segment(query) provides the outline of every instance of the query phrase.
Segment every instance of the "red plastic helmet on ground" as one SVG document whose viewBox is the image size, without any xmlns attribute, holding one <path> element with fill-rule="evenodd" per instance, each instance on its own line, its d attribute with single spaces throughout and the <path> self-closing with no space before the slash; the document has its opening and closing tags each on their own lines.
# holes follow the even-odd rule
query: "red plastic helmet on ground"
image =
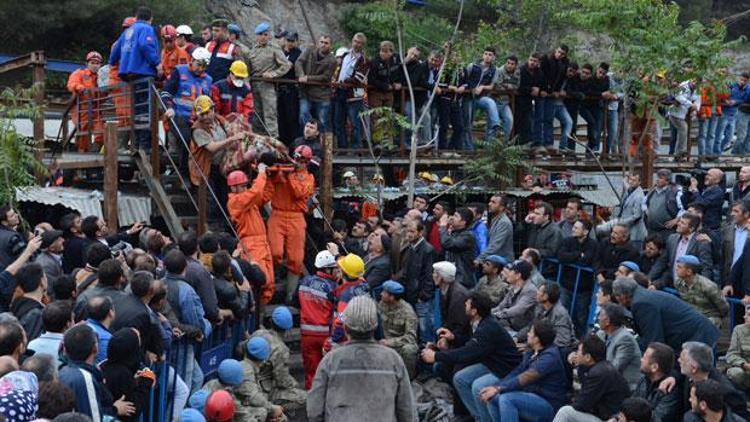
<svg viewBox="0 0 750 422">
<path fill-rule="evenodd" d="M 224 390 L 217 390 L 211 393 L 206 401 L 204 411 L 207 421 L 212 422 L 231 422 L 235 412 L 235 406 L 234 401 L 230 393 Z"/>
<path fill-rule="evenodd" d="M 306 161 L 310 161 L 312 158 L 312 151 L 310 147 L 306 145 L 300 145 L 294 150 L 294 154 L 293 158 L 296 160 L 302 159 Z"/>
<path fill-rule="evenodd" d="M 101 54 L 95 51 L 92 51 L 86 54 L 86 62 L 93 61 L 97 61 L 101 64 L 103 62 L 103 58 Z"/>
<path fill-rule="evenodd" d="M 161 30 L 161 36 L 166 40 L 172 40 L 176 39 L 177 35 L 178 35 L 176 29 L 173 25 L 165 25 Z"/>
<path fill-rule="evenodd" d="M 124 28 L 128 28 L 132 26 L 136 21 L 137 20 L 136 17 L 130 16 L 123 19 L 122 26 Z"/>
<path fill-rule="evenodd" d="M 228 186 L 246 185 L 248 182 L 248 178 L 246 173 L 240 170 L 235 170 L 230 173 L 227 177 L 227 182 Z"/>
</svg>

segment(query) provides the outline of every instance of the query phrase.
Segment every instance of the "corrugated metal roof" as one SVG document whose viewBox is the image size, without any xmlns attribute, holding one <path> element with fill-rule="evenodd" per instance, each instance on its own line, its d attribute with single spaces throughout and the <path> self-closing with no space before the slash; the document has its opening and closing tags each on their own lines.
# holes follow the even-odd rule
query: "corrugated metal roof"
<svg viewBox="0 0 750 422">
<path fill-rule="evenodd" d="M 102 206 L 103 194 L 96 190 L 90 191 L 66 187 L 30 187 L 28 188 L 16 188 L 16 197 L 18 202 L 34 202 L 52 206 L 61 205 L 79 212 L 83 216 L 95 215 L 103 219 L 103 211 Z M 120 226 L 128 226 L 140 221 L 150 223 L 151 209 L 151 198 L 118 193 L 118 222 Z"/>
<path fill-rule="evenodd" d="M 583 201 L 605 207 L 611 207 L 619 205 L 619 201 L 616 195 L 611 189 L 595 190 L 548 190 L 544 189 L 539 191 L 523 190 L 507 190 L 502 193 L 515 197 L 526 198 L 536 194 L 542 196 L 546 196 L 560 194 L 580 197 Z"/>
</svg>

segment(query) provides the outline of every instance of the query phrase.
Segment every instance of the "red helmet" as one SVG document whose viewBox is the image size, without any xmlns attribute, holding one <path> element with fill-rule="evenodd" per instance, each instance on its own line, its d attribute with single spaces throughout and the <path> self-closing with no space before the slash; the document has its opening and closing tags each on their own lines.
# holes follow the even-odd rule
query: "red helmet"
<svg viewBox="0 0 750 422">
<path fill-rule="evenodd" d="M 86 62 L 93 61 L 97 61 L 101 64 L 103 62 L 103 58 L 101 54 L 95 51 L 90 51 L 92 52 L 87 53 L 86 58 L 85 57 Z"/>
<path fill-rule="evenodd" d="M 177 32 L 174 26 L 172 25 L 165 25 L 161 30 L 161 36 L 166 40 L 174 40 L 177 36 Z"/>
<path fill-rule="evenodd" d="M 124 18 L 124 19 L 122 23 L 122 27 L 124 28 L 128 28 L 133 25 L 136 21 L 136 18 L 132 16 Z"/>
<path fill-rule="evenodd" d="M 296 160 L 299 160 L 301 158 L 309 162 L 312 158 L 312 151 L 310 147 L 306 145 L 299 145 L 294 151 L 294 157 L 292 157 Z"/>
<path fill-rule="evenodd" d="M 230 422 L 234 416 L 235 410 L 235 406 L 234 401 L 230 393 L 224 390 L 217 390 L 210 394 L 205 404 L 204 411 L 207 421 L 216 422 Z"/>
<path fill-rule="evenodd" d="M 230 173 L 227 177 L 227 182 L 228 186 L 246 185 L 248 182 L 248 178 L 244 171 L 239 170 L 235 170 Z"/>
</svg>

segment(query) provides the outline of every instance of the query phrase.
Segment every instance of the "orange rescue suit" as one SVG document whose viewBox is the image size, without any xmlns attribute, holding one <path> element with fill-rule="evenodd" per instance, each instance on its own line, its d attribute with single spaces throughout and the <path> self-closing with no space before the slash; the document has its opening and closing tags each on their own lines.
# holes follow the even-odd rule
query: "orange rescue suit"
<svg viewBox="0 0 750 422">
<path fill-rule="evenodd" d="M 315 185 L 313 176 L 305 167 L 299 167 L 291 172 L 280 171 L 272 177 L 272 183 L 267 184 L 265 188 L 268 197 L 270 197 L 273 210 L 268 222 L 269 241 L 274 264 L 279 265 L 282 261 L 286 252 L 288 269 L 292 273 L 298 275 L 302 274 L 302 269 L 305 247 L 306 224 L 305 217 L 307 210 L 307 202 L 314 192 Z"/>
<path fill-rule="evenodd" d="M 231 217 L 234 222 L 243 247 L 243 255 L 249 253 L 250 257 L 245 256 L 244 259 L 252 258 L 259 266 L 266 276 L 266 281 L 261 294 L 261 303 L 267 304 L 273 296 L 275 289 L 273 263 L 267 235 L 265 223 L 260 213 L 260 208 L 269 199 L 264 197 L 266 193 L 267 177 L 265 173 L 259 173 L 255 179 L 250 189 L 240 193 L 230 193 L 227 205 Z"/>
<path fill-rule="evenodd" d="M 97 75 L 86 68 L 75 70 L 68 78 L 67 89 L 74 95 L 78 94 L 78 99 L 72 111 L 72 119 L 77 128 L 76 142 L 79 152 L 84 152 L 88 151 L 90 139 L 89 130 L 95 134 L 95 140 L 100 146 L 103 142 L 103 124 L 100 113 L 100 105 L 98 99 L 98 91 L 92 92 L 87 90 L 97 89 Z"/>
<path fill-rule="evenodd" d="M 176 47 L 171 50 L 165 49 L 167 48 L 162 49 L 161 60 L 163 71 L 164 79 L 169 78 L 172 74 L 177 65 L 190 63 L 192 59 L 186 49 Z"/>
</svg>

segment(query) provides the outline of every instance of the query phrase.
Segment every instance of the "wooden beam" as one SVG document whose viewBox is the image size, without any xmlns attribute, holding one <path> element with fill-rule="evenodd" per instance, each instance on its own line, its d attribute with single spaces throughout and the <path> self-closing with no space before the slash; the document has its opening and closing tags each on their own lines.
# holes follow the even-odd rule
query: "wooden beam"
<svg viewBox="0 0 750 422">
<path fill-rule="evenodd" d="M 117 161 L 118 157 L 117 146 L 117 124 L 113 122 L 107 122 L 105 129 L 104 152 L 104 184 L 103 188 L 104 194 L 104 215 L 108 222 L 108 226 L 110 229 L 110 234 L 116 234 L 119 228 L 118 219 L 118 166 Z"/>
<path fill-rule="evenodd" d="M 198 189 L 198 225 L 196 231 L 199 236 L 205 233 L 207 226 L 207 207 L 208 203 L 207 190 L 207 186 L 205 180 L 202 180 Z"/>
<path fill-rule="evenodd" d="M 36 51 L 25 55 L 16 57 L 0 65 L 0 74 L 28 67 L 33 65 L 44 67 L 47 63 L 44 51 Z"/>
<path fill-rule="evenodd" d="M 321 166 L 320 181 L 320 201 L 325 218 L 330 221 L 333 215 L 333 136 L 334 135 L 330 132 L 324 134 L 322 141 L 323 141 L 323 154 Z"/>
<path fill-rule="evenodd" d="M 43 152 L 45 137 L 44 130 L 45 120 L 44 113 L 45 109 L 44 105 L 45 99 L 45 71 L 44 64 L 40 64 L 34 63 L 32 72 L 33 82 L 33 93 L 35 105 L 38 109 L 33 121 L 33 132 L 35 144 L 35 155 L 37 160 L 41 160 L 43 156 Z"/>
<path fill-rule="evenodd" d="M 149 85 L 150 117 L 151 158 L 152 176 L 158 181 L 161 175 L 160 165 L 159 130 L 159 126 L 161 122 L 159 118 L 159 110 L 156 96 Z"/>
<path fill-rule="evenodd" d="M 173 238 L 177 239 L 177 236 L 183 232 L 183 228 L 171 202 L 163 187 L 159 181 L 151 177 L 151 168 L 147 156 L 143 150 L 138 150 L 138 155 L 136 155 L 135 160 L 142 177 L 150 191 L 152 200 L 156 203 L 157 207 L 167 226 Z"/>
</svg>

